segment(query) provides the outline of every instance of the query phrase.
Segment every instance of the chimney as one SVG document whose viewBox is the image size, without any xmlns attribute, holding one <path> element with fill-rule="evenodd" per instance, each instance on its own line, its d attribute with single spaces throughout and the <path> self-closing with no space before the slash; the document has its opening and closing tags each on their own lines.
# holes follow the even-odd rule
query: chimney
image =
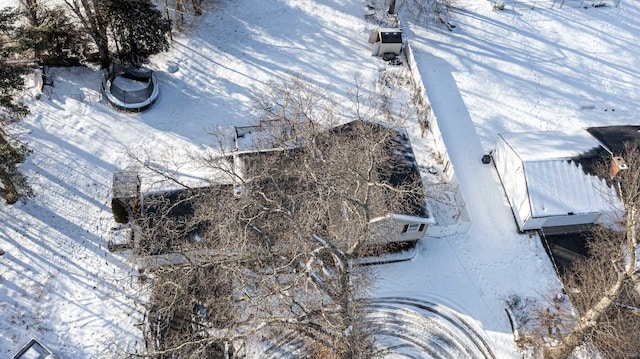
<svg viewBox="0 0 640 359">
<path fill-rule="evenodd" d="M 613 156 L 611 160 L 611 176 L 614 177 L 622 170 L 627 170 L 628 168 L 626 162 L 623 157 L 619 156 Z"/>
</svg>

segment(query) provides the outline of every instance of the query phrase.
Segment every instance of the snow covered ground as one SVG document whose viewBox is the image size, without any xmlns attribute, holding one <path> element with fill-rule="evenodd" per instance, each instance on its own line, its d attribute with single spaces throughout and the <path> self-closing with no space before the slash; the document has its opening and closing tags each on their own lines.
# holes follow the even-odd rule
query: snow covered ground
<svg viewBox="0 0 640 359">
<path fill-rule="evenodd" d="M 106 251 L 106 240 L 114 223 L 109 209 L 112 171 L 128 164 L 126 151 L 147 149 L 157 155 L 169 151 L 186 162 L 185 154 L 212 143 L 206 129 L 253 123 L 251 95 L 271 80 L 296 73 L 339 97 L 359 78 L 370 92 L 384 64 L 371 56 L 366 39 L 370 25 L 364 20 L 365 8 L 361 0 L 285 0 L 269 1 L 237 0 L 207 8 L 199 24 L 187 33 L 176 35 L 171 51 L 154 58 L 150 67 L 156 70 L 161 93 L 156 105 L 142 114 L 123 114 L 106 105 L 99 92 L 101 73 L 95 69 L 54 69 L 55 85 L 48 97 L 27 100 L 32 114 L 13 129 L 34 151 L 23 167 L 30 177 L 38 196 L 25 204 L 0 205 L 0 247 L 7 252 L 0 259 L 0 357 L 8 357 L 35 335 L 63 358 L 114 358 L 141 345 L 139 325 L 143 320 L 140 288 L 126 257 Z M 467 234 L 443 238 L 425 238 L 412 261 L 378 267 L 379 282 L 373 294 L 381 299 L 375 305 L 403 302 L 408 325 L 424 325 L 405 311 L 424 312 L 426 308 L 439 307 L 437 318 L 455 318 L 456 323 L 429 327 L 455 333 L 471 327 L 498 359 L 518 356 L 504 308 L 504 300 L 509 294 L 551 298 L 560 287 L 537 236 L 519 235 L 493 166 L 481 164 L 480 157 L 492 149 L 499 133 L 535 130 L 560 130 L 607 124 L 638 124 L 633 112 L 640 101 L 639 77 L 640 49 L 636 44 L 640 28 L 640 4 L 622 1 L 620 7 L 578 8 L 578 0 L 567 0 L 562 8 L 543 1 L 532 10 L 521 7 L 493 12 L 488 1 L 459 0 L 452 15 L 453 31 L 434 25 L 425 26 L 405 8 L 399 7 L 405 32 L 413 49 L 473 221 Z M 421 137 L 418 123 L 407 123 L 417 158 L 431 150 Z M 181 174 L 196 180 L 204 174 L 178 165 Z M 421 327 L 406 333 L 429 335 Z M 413 343 L 425 350 L 434 344 Z M 0 5 L 15 4 L 14 0 L 0 0 Z M 436 345 L 436 352 L 450 350 Z"/>
</svg>

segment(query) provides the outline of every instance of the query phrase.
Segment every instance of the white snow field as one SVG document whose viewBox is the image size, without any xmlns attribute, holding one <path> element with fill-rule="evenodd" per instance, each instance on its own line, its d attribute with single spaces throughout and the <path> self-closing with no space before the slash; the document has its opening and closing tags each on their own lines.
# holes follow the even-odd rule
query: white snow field
<svg viewBox="0 0 640 359">
<path fill-rule="evenodd" d="M 156 155 L 171 153 L 177 160 L 187 161 L 185 154 L 213 143 L 206 129 L 255 123 L 251 102 L 252 93 L 272 80 L 298 73 L 335 96 L 343 96 L 358 76 L 367 91 L 375 91 L 375 82 L 385 65 L 380 59 L 371 57 L 367 36 L 372 24 L 366 23 L 363 0 L 223 0 L 208 8 L 192 29 L 175 35 L 171 50 L 153 58 L 149 66 L 157 73 L 160 92 L 157 103 L 143 114 L 122 113 L 107 105 L 99 93 L 101 72 L 95 68 L 54 69 L 54 88 L 39 100 L 26 96 L 32 114 L 11 129 L 34 151 L 22 168 L 28 175 L 38 196 L 24 204 L 0 205 L 0 246 L 6 253 L 0 257 L 0 358 L 10 357 L 34 336 L 63 358 L 117 358 L 142 347 L 143 295 L 128 258 L 105 248 L 110 228 L 115 225 L 110 209 L 111 174 L 129 163 L 125 151 L 146 149 Z M 380 325 L 381 342 L 393 347 L 390 356 L 473 358 L 520 358 L 504 308 L 504 299 L 512 294 L 543 299 L 553 297 L 561 288 L 537 235 L 520 235 L 493 165 L 482 165 L 480 157 L 494 148 L 498 133 L 543 130 L 571 130 L 589 126 L 638 123 L 634 113 L 640 98 L 639 3 L 622 1 L 618 7 L 591 7 L 588 1 L 568 0 L 562 5 L 538 1 L 533 11 L 525 5 L 494 12 L 489 1 L 458 0 L 452 14 L 453 32 L 440 24 L 426 24 L 409 9 L 399 6 L 405 38 L 409 39 L 473 222 L 466 234 L 440 238 L 423 238 L 412 261 L 379 266 L 371 307 L 377 309 L 368 320 Z M 413 117 L 407 124 L 417 158 L 426 160 L 431 150 Z M 196 168 L 187 168 L 186 162 L 178 174 L 195 181 L 205 175 Z M 279 350 L 267 348 L 269 356 L 277 357 Z M 18 3 L 13 0 L 0 0 L 0 6 Z"/>
</svg>

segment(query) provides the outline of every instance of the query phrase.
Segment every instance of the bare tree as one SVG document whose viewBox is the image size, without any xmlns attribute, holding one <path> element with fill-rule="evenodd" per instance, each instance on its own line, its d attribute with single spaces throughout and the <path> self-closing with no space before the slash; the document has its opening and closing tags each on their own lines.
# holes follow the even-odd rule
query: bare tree
<svg viewBox="0 0 640 359">
<path fill-rule="evenodd" d="M 64 0 L 65 3 L 77 17 L 89 36 L 93 41 L 98 51 L 101 66 L 107 68 L 111 62 L 109 53 L 108 26 L 108 18 L 101 7 L 99 1 L 89 0 Z"/>
<path fill-rule="evenodd" d="M 449 22 L 450 20 L 450 9 L 456 0 L 399 0 L 397 6 L 400 14 L 410 21 L 425 25 L 439 23 L 446 25 L 451 30 Z M 391 1 L 395 11 L 395 1 Z"/>
<path fill-rule="evenodd" d="M 616 189 L 622 208 L 623 216 L 619 222 L 619 228 L 596 227 L 589 242 L 590 257 L 575 263 L 573 267 L 563 278 L 569 297 L 580 315 L 572 321 L 568 332 L 559 331 L 561 338 L 546 351 L 547 358 L 567 358 L 579 346 L 587 341 L 595 345 L 598 352 L 608 358 L 637 357 L 640 353 L 640 344 L 637 340 L 637 334 L 640 329 L 640 286 L 637 256 L 638 211 L 640 207 L 640 157 L 638 143 L 625 144 L 625 151 L 621 155 L 626 161 L 628 168 L 617 173 L 612 179 L 612 184 Z M 601 170 L 601 176 L 610 176 L 610 165 L 608 162 Z"/>
<path fill-rule="evenodd" d="M 204 10 L 203 0 L 193 0 L 189 1 L 185 0 L 163 0 L 162 5 L 164 9 L 166 18 L 170 20 L 175 29 L 179 31 L 186 26 L 196 17 L 202 15 Z"/>
<path fill-rule="evenodd" d="M 272 343 L 263 346 L 274 348 L 292 338 L 302 341 L 305 352 L 339 358 L 368 357 L 372 349 L 371 332 L 362 325 L 363 305 L 358 299 L 365 296 L 371 277 L 366 268 L 354 267 L 355 261 L 364 255 L 374 253 L 386 244 L 392 224 L 373 226 L 374 219 L 390 213 L 413 213 L 424 211 L 424 195 L 415 168 L 406 164 L 404 134 L 386 123 L 390 112 L 379 105 L 385 102 L 366 101 L 358 87 L 351 94 L 357 104 L 351 104 L 351 116 L 335 101 L 303 80 L 294 77 L 271 85 L 270 91 L 256 99 L 262 122 L 251 130 L 252 145 L 245 151 L 241 148 L 198 158 L 209 168 L 225 174 L 230 181 L 199 188 L 188 188 L 145 198 L 147 216 L 138 221 L 142 233 L 138 248 L 141 254 L 179 253 L 181 265 L 165 267 L 154 278 L 152 307 L 152 318 L 177 318 L 195 328 L 180 343 L 164 341 L 149 356 L 178 355 L 185 358 L 208 346 L 217 347 L 261 333 Z M 179 293 L 185 285 L 171 279 L 184 273 L 208 273 L 207 280 L 189 279 L 189 297 Z M 152 322 L 152 332 L 157 333 L 171 325 Z M 186 301 L 188 314 L 179 314 L 179 310 Z M 224 313 L 224 318 L 210 318 L 210 313 Z M 226 288 L 212 293 L 210 288 Z"/>
</svg>

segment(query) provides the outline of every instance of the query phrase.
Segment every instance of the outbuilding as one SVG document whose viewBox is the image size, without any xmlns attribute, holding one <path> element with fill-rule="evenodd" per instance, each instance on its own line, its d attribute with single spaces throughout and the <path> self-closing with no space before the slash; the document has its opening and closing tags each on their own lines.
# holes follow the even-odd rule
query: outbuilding
<svg viewBox="0 0 640 359">
<path fill-rule="evenodd" d="M 515 218 L 519 231 L 534 230 L 552 227 L 572 226 L 596 223 L 603 214 L 610 214 L 614 212 L 616 197 L 615 191 L 603 179 L 596 176 L 596 166 L 612 156 L 609 151 L 585 130 L 561 132 L 552 131 L 500 134 L 496 147 L 492 154 L 493 160 Z"/>
<path fill-rule="evenodd" d="M 59 357 L 37 339 L 33 338 L 20 349 L 13 357 L 13 359 L 59 359 Z"/>
<path fill-rule="evenodd" d="M 402 50 L 402 46 L 403 42 L 402 37 L 402 30 L 399 28 L 377 28 L 370 31 L 368 42 L 373 44 L 372 55 L 375 56 L 383 56 L 387 54 L 399 55 Z"/>
</svg>

